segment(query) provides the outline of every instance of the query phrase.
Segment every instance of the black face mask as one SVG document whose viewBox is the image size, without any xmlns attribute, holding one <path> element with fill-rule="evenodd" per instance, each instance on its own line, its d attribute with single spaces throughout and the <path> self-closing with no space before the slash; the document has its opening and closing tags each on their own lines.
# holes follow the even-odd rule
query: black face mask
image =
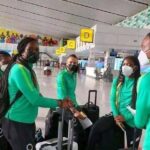
<svg viewBox="0 0 150 150">
<path fill-rule="evenodd" d="M 39 59 L 39 52 L 30 52 L 28 56 L 30 56 L 28 58 L 28 62 L 31 63 L 36 63 Z"/>
<path fill-rule="evenodd" d="M 78 72 L 78 65 L 73 64 L 69 64 L 68 67 L 69 71 L 71 71 L 75 73 Z"/>
</svg>

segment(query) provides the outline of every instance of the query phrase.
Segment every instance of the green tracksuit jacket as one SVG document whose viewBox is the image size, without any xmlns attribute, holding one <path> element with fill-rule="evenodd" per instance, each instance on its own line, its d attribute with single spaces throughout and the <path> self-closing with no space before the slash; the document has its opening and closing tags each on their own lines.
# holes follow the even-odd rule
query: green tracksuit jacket
<svg viewBox="0 0 150 150">
<path fill-rule="evenodd" d="M 145 75 L 141 76 L 138 82 L 137 91 L 137 97 L 136 110 L 135 121 L 135 125 L 139 128 L 146 128 L 145 137 L 144 139 L 143 150 L 150 150 L 150 73 L 146 73 Z"/>
<path fill-rule="evenodd" d="M 127 108 L 127 106 L 131 105 L 132 97 L 132 91 L 134 84 L 134 79 L 133 79 L 126 77 L 125 76 L 125 80 L 123 85 L 121 85 L 118 96 L 118 107 L 116 104 L 116 96 L 117 86 L 117 82 L 118 78 L 116 78 L 114 79 L 112 84 L 110 97 L 111 109 L 113 113 L 113 115 L 114 117 L 120 115 L 122 115 L 124 118 L 126 122 L 129 126 L 134 127 L 134 118 L 130 111 Z"/>
<path fill-rule="evenodd" d="M 76 73 L 71 73 L 66 70 L 68 69 L 63 69 L 65 70 L 60 71 L 57 77 L 57 96 L 59 99 L 63 99 L 67 97 L 71 99 L 76 106 L 78 105 L 76 99 L 75 91 L 76 87 L 77 75 Z"/>
<path fill-rule="evenodd" d="M 44 97 L 40 95 L 39 89 L 35 87 L 32 80 L 30 71 L 27 68 L 20 64 L 15 64 L 11 69 L 9 74 L 8 81 L 8 88 L 10 99 L 10 103 L 14 98 L 19 89 L 21 91 L 23 95 L 16 101 L 7 113 L 5 117 L 10 119 L 11 120 L 23 123 L 34 123 L 38 113 L 38 107 L 54 108 L 58 106 L 58 104 L 56 100 L 54 99 Z"/>
</svg>

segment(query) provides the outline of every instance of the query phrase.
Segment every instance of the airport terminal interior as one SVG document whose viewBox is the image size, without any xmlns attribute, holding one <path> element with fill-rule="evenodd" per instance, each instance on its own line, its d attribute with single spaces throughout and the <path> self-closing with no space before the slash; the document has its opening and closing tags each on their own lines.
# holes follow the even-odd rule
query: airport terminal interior
<svg viewBox="0 0 150 150">
<path fill-rule="evenodd" d="M 13 56 L 19 54 L 17 46 L 20 41 L 25 38 L 30 37 L 37 40 L 39 45 L 39 60 L 33 65 L 33 69 L 36 73 L 41 95 L 52 98 L 58 98 L 57 81 L 57 77 L 59 73 L 67 68 L 67 61 L 69 56 L 76 54 L 78 61 L 78 70 L 76 73 L 76 86 L 75 90 L 76 100 L 79 105 L 85 105 L 88 101 L 89 90 L 97 90 L 97 105 L 99 108 L 99 118 L 111 112 L 110 95 L 113 79 L 118 77 L 123 60 L 128 56 L 138 57 L 142 48 L 142 41 L 146 35 L 150 32 L 150 0 L 0 0 L 0 51 L 4 51 Z M 35 121 L 36 123 L 36 129 L 41 129 L 43 137 L 45 133 L 45 125 L 46 117 L 50 109 L 39 107 L 38 115 Z M 140 141 L 139 148 L 141 150 L 144 142 L 145 130 L 144 130 Z M 93 93 L 90 98 L 94 104 L 95 96 Z M 114 150 L 105 148 L 101 150 Z M 150 148 L 146 149 L 144 146 L 143 150 L 149 150 Z M 75 85 L 69 85 L 70 88 Z M 79 150 L 84 150 L 80 148 Z"/>
</svg>

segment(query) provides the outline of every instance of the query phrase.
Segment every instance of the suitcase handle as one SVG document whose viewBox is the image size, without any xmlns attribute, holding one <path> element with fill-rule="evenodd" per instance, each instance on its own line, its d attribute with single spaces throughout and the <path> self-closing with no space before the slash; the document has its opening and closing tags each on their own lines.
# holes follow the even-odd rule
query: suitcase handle
<svg viewBox="0 0 150 150">
<path fill-rule="evenodd" d="M 63 150 L 62 146 L 63 140 L 63 133 L 64 121 L 65 117 L 64 119 L 65 115 L 65 109 L 62 109 L 61 114 L 61 116 L 59 116 L 58 132 L 58 139 L 57 146 L 57 150 Z M 73 134 L 74 124 L 72 120 L 73 120 L 72 117 L 72 116 L 70 113 L 69 119 L 68 134 L 68 143 L 67 150 L 72 150 L 73 144 Z"/>
<path fill-rule="evenodd" d="M 89 90 L 88 99 L 88 109 L 89 107 L 90 102 L 91 103 L 90 99 L 91 93 L 95 93 L 95 103 L 94 103 L 96 107 L 97 101 L 97 90 Z"/>
<path fill-rule="evenodd" d="M 63 137 L 63 133 L 64 119 L 65 111 L 63 108 L 61 111 L 61 116 L 59 116 L 58 130 L 58 139 L 57 148 L 58 150 L 62 150 L 62 145 Z"/>
</svg>

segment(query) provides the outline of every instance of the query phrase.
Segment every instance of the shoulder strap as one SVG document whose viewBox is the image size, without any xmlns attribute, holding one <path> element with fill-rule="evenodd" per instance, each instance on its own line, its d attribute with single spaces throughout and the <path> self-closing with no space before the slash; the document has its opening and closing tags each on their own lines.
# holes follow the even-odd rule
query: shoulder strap
<svg viewBox="0 0 150 150">
<path fill-rule="evenodd" d="M 16 101 L 17 100 L 22 96 L 22 92 L 19 90 L 18 90 L 13 100 L 10 104 L 8 108 L 8 111 Z M 10 72 L 10 70 L 16 63 L 15 61 L 13 64 L 9 66 L 10 67 L 6 69 L 9 69 Z M 9 72 L 7 75 L 7 85 L 8 83 L 8 76 Z M 8 86 L 7 87 L 8 89 Z"/>
<path fill-rule="evenodd" d="M 15 96 L 15 97 L 11 103 L 10 102 L 9 109 L 10 109 L 15 102 L 23 95 L 21 91 L 19 89 L 18 91 Z"/>
<path fill-rule="evenodd" d="M 19 90 L 16 94 L 14 99 L 13 100 L 10 104 L 7 110 L 8 113 L 9 110 L 16 101 L 22 96 L 22 92 Z M 9 118 L 9 113 L 8 116 Z"/>
</svg>

